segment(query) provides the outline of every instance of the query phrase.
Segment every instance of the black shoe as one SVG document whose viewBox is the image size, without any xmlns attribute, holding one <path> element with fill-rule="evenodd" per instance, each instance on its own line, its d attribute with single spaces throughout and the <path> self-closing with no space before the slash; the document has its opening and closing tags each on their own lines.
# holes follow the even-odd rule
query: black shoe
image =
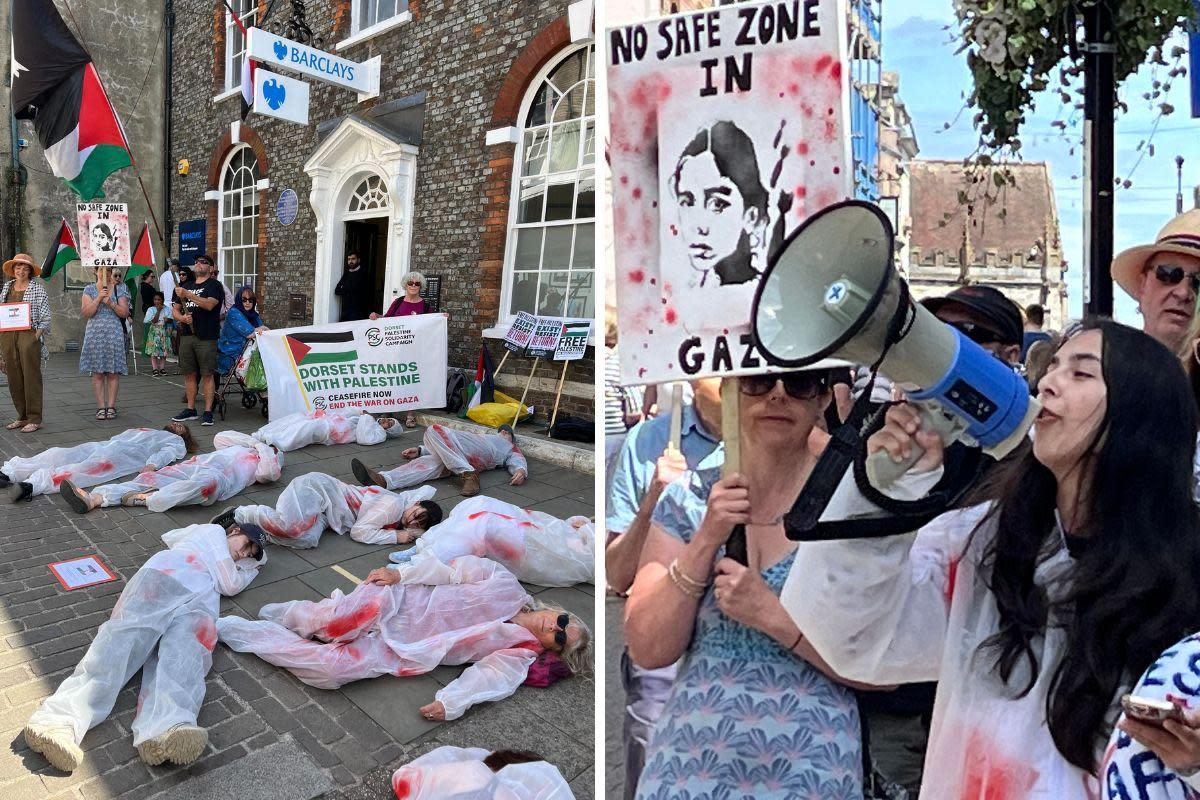
<svg viewBox="0 0 1200 800">
<path fill-rule="evenodd" d="M 180 412 L 173 417 L 172 416 L 172 421 L 177 421 L 181 422 L 188 421 L 195 419 L 199 416 L 194 408 L 186 408 Z"/>
<path fill-rule="evenodd" d="M 0 488 L 5 488 L 9 486 L 12 482 L 10 478 L 4 473 L 0 470 Z"/>
<path fill-rule="evenodd" d="M 236 524 L 234 507 L 230 507 L 221 512 L 211 520 L 211 524 L 216 524 L 224 529 L 228 529 L 232 525 Z"/>
<path fill-rule="evenodd" d="M 378 472 L 370 469 L 360 459 L 354 458 L 351 462 L 352 473 L 362 486 L 377 486 L 386 488 L 386 482 Z"/>
<path fill-rule="evenodd" d="M 210 426 L 214 425 L 213 415 L 212 411 L 206 411 L 203 415 L 201 424 L 204 426 Z"/>
<path fill-rule="evenodd" d="M 70 480 L 63 480 L 60 486 L 60 494 L 66 502 L 76 513 L 85 514 L 90 511 L 88 502 L 77 494 L 75 485 Z"/>
<path fill-rule="evenodd" d="M 31 484 L 27 482 L 18 482 L 12 486 L 10 496 L 11 502 L 16 503 L 26 501 L 31 501 L 33 498 L 33 488 Z"/>
</svg>

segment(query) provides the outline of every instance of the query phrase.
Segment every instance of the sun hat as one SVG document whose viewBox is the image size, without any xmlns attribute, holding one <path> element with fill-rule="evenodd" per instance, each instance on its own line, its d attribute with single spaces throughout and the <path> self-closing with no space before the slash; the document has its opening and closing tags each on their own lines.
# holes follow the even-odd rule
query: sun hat
<svg viewBox="0 0 1200 800">
<path fill-rule="evenodd" d="M 19 264 L 24 264 L 30 266 L 32 273 L 31 277 L 39 277 L 41 270 L 40 265 L 36 264 L 30 255 L 23 253 L 19 253 L 3 264 L 2 270 L 4 275 L 9 278 L 14 278 L 15 266 Z"/>
<path fill-rule="evenodd" d="M 1140 287 L 1140 277 L 1146 268 L 1146 262 L 1157 253 L 1176 253 L 1200 258 L 1200 209 L 1192 209 L 1175 217 L 1166 224 L 1159 233 L 1154 244 L 1136 246 L 1125 250 L 1115 257 L 1111 266 L 1111 276 L 1118 285 L 1133 298 L 1138 299 Z"/>
</svg>

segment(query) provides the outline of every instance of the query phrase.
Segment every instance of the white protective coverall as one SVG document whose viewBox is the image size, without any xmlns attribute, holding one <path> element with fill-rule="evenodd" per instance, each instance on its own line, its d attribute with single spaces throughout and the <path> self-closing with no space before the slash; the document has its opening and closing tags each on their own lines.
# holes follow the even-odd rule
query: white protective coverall
<svg viewBox="0 0 1200 800">
<path fill-rule="evenodd" d="M 195 725 L 205 693 L 205 677 L 211 667 L 220 595 L 234 596 L 251 583 L 263 563 L 250 558 L 232 561 L 223 528 L 213 524 L 200 524 L 170 531 L 161 537 L 169 549 L 154 553 L 134 575 L 115 604 L 110 619 L 99 627 L 94 641 L 74 671 L 33 714 L 29 724 L 72 727 L 77 745 L 87 731 L 107 718 L 121 689 L 140 668 L 143 672 L 137 711 L 132 726 L 135 746 L 164 733 L 177 724 Z"/>
<path fill-rule="evenodd" d="M 405 488 L 438 478 L 446 471 L 459 475 L 468 472 L 479 472 L 505 466 L 513 476 L 519 469 L 528 474 L 528 463 L 518 447 L 499 434 L 480 434 L 450 429 L 435 423 L 425 430 L 419 456 L 390 471 L 380 471 L 389 489 Z"/>
<path fill-rule="evenodd" d="M 1066 646 L 1066 632 L 1052 616 L 1044 636 L 1034 641 L 1039 671 L 1032 689 L 1023 698 L 1016 695 L 1029 683 L 1028 662 L 1023 659 L 1006 686 L 995 670 L 995 652 L 980 646 L 999 629 L 999 610 L 980 567 L 980 557 L 996 533 L 996 518 L 990 519 L 971 537 L 990 505 L 980 505 L 943 514 L 915 533 L 872 539 L 801 543 L 780 599 L 800 629 L 834 671 L 845 679 L 880 685 L 938 681 L 921 789 L 921 798 L 1004 798 L 1010 800 L 1089 800 L 1099 796 L 1099 779 L 1070 764 L 1055 747 L 1046 720 L 1046 703 L 1053 677 Z M 1057 529 L 1060 547 L 1038 564 L 1033 581 L 1052 605 L 1066 593 L 1072 560 Z M 864 498 L 847 473 L 822 518 L 836 520 L 880 511 Z M 902 500 L 923 497 L 941 475 L 940 470 L 903 477 L 889 493 Z"/>
<path fill-rule="evenodd" d="M 1200 795 L 1200 773 L 1185 777 L 1167 767 L 1155 753 L 1119 729 L 1114 729 L 1102 760 L 1103 800 L 1193 800 Z M 1200 708 L 1200 634 L 1192 634 L 1169 648 L 1142 675 L 1132 693 L 1140 697 L 1176 702 L 1189 709 Z"/>
<path fill-rule="evenodd" d="M 544 761 L 507 765 L 495 773 L 483 762 L 491 752 L 485 749 L 442 746 L 397 769 L 393 775 L 392 784 L 397 800 L 532 800 L 574 800 L 574 796 L 564 778 L 554 766 Z"/>
<path fill-rule="evenodd" d="M 375 445 L 383 442 L 390 437 L 397 437 L 403 434 L 405 428 L 397 422 L 386 430 L 370 414 L 356 413 L 339 414 L 317 410 L 309 412 L 298 412 L 268 423 L 253 434 L 254 438 L 263 443 L 277 447 L 280 452 L 289 452 L 312 444 L 333 445 L 352 443 L 363 445 Z M 214 446 L 218 448 L 224 446 L 226 432 L 221 432 L 214 439 Z"/>
<path fill-rule="evenodd" d="M 389 674 L 405 677 L 427 673 L 439 665 L 473 664 L 434 696 L 445 705 L 447 719 L 457 719 L 473 704 L 509 697 L 521 684 L 542 648 L 533 633 L 510 621 L 531 599 L 513 575 L 496 562 L 467 555 L 447 566 L 429 555 L 398 566 L 402 581 L 389 587 L 363 583 L 347 596 L 338 590 L 322 602 L 294 601 L 263 606 L 258 622 L 227 615 L 218 621 L 218 635 L 233 651 L 254 653 L 267 662 L 288 669 L 302 681 L 317 688 L 334 689 L 353 681 Z"/>
<path fill-rule="evenodd" d="M 239 506 L 234 512 L 237 523 L 253 523 L 263 528 L 272 543 L 294 548 L 315 548 L 327 526 L 339 535 L 349 532 L 351 539 L 368 544 L 396 544 L 396 528 L 406 510 L 419 501 L 431 499 L 437 491 L 429 485 L 400 493 L 393 493 L 378 487 L 364 487 L 347 484 L 327 474 L 313 472 L 296 477 L 282 492 L 274 508 L 264 505 Z"/>
<path fill-rule="evenodd" d="M 0 469 L 12 482 L 30 482 L 34 496 L 56 491 L 62 480 L 69 480 L 81 488 L 88 488 L 138 471 L 148 466 L 158 469 L 186 456 L 186 447 L 183 439 L 175 434 L 161 429 L 135 428 L 123 432 L 105 441 L 84 443 L 70 447 L 53 447 L 31 457 L 14 457 L 0 465 Z"/>
<path fill-rule="evenodd" d="M 585 517 L 573 517 L 565 521 L 542 512 L 529 511 L 493 498 L 477 496 L 459 503 L 445 520 L 427 531 L 417 540 L 415 547 L 392 554 L 391 561 L 406 563 L 418 553 L 430 551 L 441 561 L 446 562 L 463 555 L 475 555 L 498 561 L 521 580 L 535 585 L 555 587 L 594 582 L 595 546 L 595 525 Z"/>
<path fill-rule="evenodd" d="M 228 446 L 211 453 L 199 454 L 185 461 L 151 472 L 144 472 L 129 481 L 95 487 L 92 492 L 102 497 L 102 508 L 119 505 L 122 497 L 130 493 L 154 490 L 147 499 L 146 507 L 153 512 L 163 512 L 180 505 L 194 504 L 207 505 L 229 499 L 254 483 L 271 483 L 279 478 L 282 466 L 282 456 L 266 445 L 241 434 L 248 443 Z"/>
</svg>

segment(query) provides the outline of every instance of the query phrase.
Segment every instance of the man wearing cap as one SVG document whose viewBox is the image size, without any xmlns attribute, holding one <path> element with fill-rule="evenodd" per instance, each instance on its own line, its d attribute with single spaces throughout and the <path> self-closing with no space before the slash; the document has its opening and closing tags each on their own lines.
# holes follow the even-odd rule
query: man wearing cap
<svg viewBox="0 0 1200 800">
<path fill-rule="evenodd" d="M 41 269 L 28 254 L 21 253 L 3 264 L 4 283 L 0 290 L 0 303 L 27 303 L 30 309 L 30 328 L 0 332 L 0 358 L 7 372 L 9 389 L 16 411 L 17 419 L 7 424 L 7 429 L 31 434 L 42 427 L 43 391 L 41 368 L 48 356 L 45 340 L 51 326 L 51 312 L 45 285 L 39 278 Z"/>
<path fill-rule="evenodd" d="M 168 548 L 153 555 L 133 576 L 72 675 L 33 713 L 22 733 L 31 750 L 42 754 L 57 769 L 69 772 L 78 767 L 84 755 L 79 745 L 87 731 L 108 717 L 123 686 L 141 669 L 142 679 L 136 714 L 132 722 L 133 743 L 143 761 L 151 765 L 192 763 L 207 747 L 208 732 L 196 723 L 205 693 L 205 677 L 211 667 L 220 597 L 236 595 L 250 584 L 265 561 L 263 532 L 258 526 L 233 524 L 226 527 L 210 523 L 171 530 L 162 537 Z"/>
<path fill-rule="evenodd" d="M 1120 253 L 1112 262 L 1111 277 L 1124 291 L 1136 300 L 1143 319 L 1143 331 L 1176 352 L 1180 349 L 1194 314 L 1200 281 L 1200 209 L 1194 209 L 1174 217 L 1159 233 L 1154 244 L 1135 246 Z"/>
<path fill-rule="evenodd" d="M 958 330 L 1002 361 L 1011 365 L 1019 364 L 1024 326 L 1021 309 L 1001 292 L 991 286 L 971 285 L 961 287 L 942 297 L 923 300 L 921 304 L 943 322 Z"/>
</svg>

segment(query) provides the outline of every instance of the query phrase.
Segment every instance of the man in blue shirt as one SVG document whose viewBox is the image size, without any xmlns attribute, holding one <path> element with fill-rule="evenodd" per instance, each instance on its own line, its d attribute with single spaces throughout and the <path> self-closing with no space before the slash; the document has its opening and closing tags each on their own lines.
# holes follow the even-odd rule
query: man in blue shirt
<svg viewBox="0 0 1200 800">
<path fill-rule="evenodd" d="M 694 392 L 693 404 L 682 407 L 680 453 L 668 455 L 666 451 L 670 438 L 670 415 L 664 415 L 640 422 L 629 431 L 614 466 L 608 498 L 606 524 L 608 536 L 605 555 L 607 580 L 610 591 L 622 596 L 633 583 L 655 505 L 666 486 L 686 470 L 719 466 L 724 452 L 719 448 L 721 415 L 719 378 L 692 381 Z M 633 665 L 626 650 L 621 656 L 622 682 L 627 701 L 624 726 L 626 782 L 625 798 L 633 798 L 644 763 L 645 746 L 668 697 L 677 666 L 646 671 Z"/>
</svg>

